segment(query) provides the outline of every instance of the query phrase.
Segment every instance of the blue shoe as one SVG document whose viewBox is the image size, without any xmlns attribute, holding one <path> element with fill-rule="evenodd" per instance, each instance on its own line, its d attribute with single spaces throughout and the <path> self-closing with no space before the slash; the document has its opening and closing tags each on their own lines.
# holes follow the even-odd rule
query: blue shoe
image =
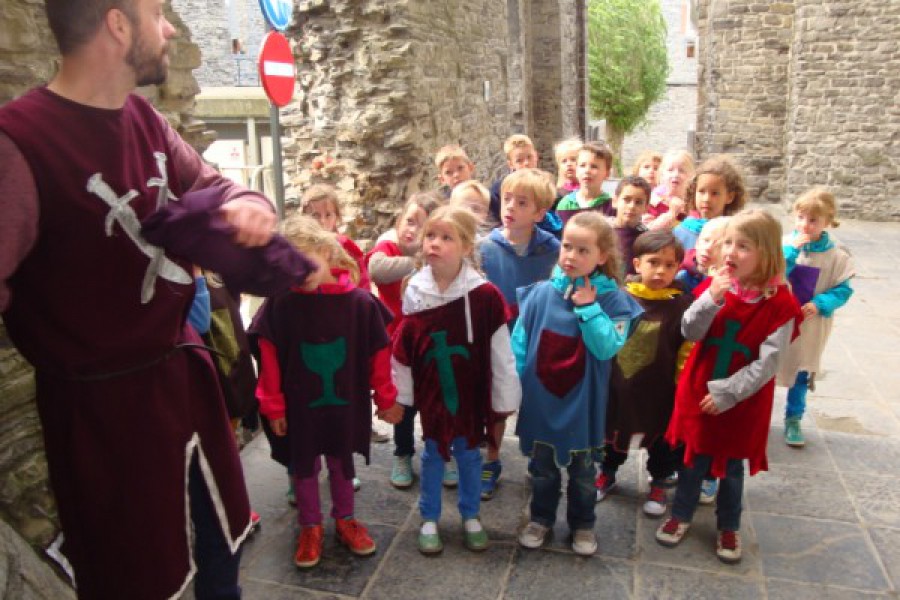
<svg viewBox="0 0 900 600">
<path fill-rule="evenodd" d="M 496 492 L 498 486 L 498 482 L 502 471 L 502 467 L 501 463 L 498 459 L 497 461 L 488 462 L 483 465 L 481 488 L 481 500 L 489 500 L 493 498 Z"/>
<path fill-rule="evenodd" d="M 453 488 L 457 487 L 459 480 L 459 476 L 455 458 L 451 458 L 451 460 L 445 463 L 442 481 L 443 486 L 447 488 Z"/>
<path fill-rule="evenodd" d="M 710 504 L 715 501 L 718 489 L 718 479 L 708 479 L 704 478 L 701 485 L 701 492 L 699 500 L 700 504 Z"/>
</svg>

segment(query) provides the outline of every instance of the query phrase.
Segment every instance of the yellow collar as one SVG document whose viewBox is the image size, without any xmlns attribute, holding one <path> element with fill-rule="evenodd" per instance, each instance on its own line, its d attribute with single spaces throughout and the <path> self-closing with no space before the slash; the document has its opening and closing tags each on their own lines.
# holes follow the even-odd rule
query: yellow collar
<svg viewBox="0 0 900 600">
<path fill-rule="evenodd" d="M 633 296 L 647 300 L 668 300 L 682 294 L 682 290 L 674 288 L 665 288 L 658 290 L 652 290 L 642 283 L 638 282 L 630 282 L 626 284 L 627 292 Z"/>
</svg>

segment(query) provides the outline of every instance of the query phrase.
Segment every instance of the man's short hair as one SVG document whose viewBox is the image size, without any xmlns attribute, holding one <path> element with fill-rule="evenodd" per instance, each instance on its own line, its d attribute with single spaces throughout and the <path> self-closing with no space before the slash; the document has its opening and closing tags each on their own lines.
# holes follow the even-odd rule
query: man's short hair
<svg viewBox="0 0 900 600">
<path fill-rule="evenodd" d="M 60 52 L 64 56 L 70 54 L 75 50 L 89 41 L 97 31 L 109 10 L 118 9 L 124 12 L 133 22 L 137 22 L 138 16 L 134 4 L 134 0 L 45 0 L 45 10 L 50 28 L 53 34 Z"/>
</svg>

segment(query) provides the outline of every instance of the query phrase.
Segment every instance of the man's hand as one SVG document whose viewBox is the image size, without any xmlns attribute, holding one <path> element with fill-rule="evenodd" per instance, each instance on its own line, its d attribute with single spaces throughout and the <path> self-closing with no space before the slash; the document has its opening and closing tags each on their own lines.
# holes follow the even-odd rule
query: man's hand
<svg viewBox="0 0 900 600">
<path fill-rule="evenodd" d="M 265 246 L 271 239 L 277 225 L 277 217 L 272 211 L 256 201 L 240 198 L 236 198 L 222 205 L 220 209 L 227 222 L 235 228 L 235 241 L 240 245 L 247 247 Z"/>
<path fill-rule="evenodd" d="M 381 420 L 393 425 L 399 424 L 404 415 L 404 406 L 398 403 L 396 403 L 388 409 L 376 411 L 376 416 Z"/>
</svg>

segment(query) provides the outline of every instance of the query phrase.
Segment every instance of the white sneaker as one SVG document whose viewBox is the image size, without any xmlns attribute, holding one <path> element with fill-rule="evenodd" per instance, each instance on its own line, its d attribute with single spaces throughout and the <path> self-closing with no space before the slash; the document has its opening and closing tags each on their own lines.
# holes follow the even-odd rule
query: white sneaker
<svg viewBox="0 0 900 600">
<path fill-rule="evenodd" d="M 651 517 L 659 517 L 665 514 L 667 505 L 666 491 L 663 487 L 656 485 L 651 485 L 646 501 L 643 506 L 643 510 L 645 514 Z"/>
<path fill-rule="evenodd" d="M 574 532 L 573 537 L 572 548 L 575 553 L 582 556 L 591 556 L 595 554 L 597 550 L 597 539 L 592 529 L 579 529 Z"/>
<path fill-rule="evenodd" d="M 520 545 L 526 548 L 535 549 L 540 548 L 544 543 L 550 529 L 534 521 L 528 523 L 524 529 L 520 533 L 518 537 L 518 541 Z"/>
<path fill-rule="evenodd" d="M 705 505 L 712 504 L 716 499 L 719 483 L 717 479 L 706 479 L 704 478 L 701 485 L 701 493 L 699 499 L 699 503 Z"/>
</svg>

